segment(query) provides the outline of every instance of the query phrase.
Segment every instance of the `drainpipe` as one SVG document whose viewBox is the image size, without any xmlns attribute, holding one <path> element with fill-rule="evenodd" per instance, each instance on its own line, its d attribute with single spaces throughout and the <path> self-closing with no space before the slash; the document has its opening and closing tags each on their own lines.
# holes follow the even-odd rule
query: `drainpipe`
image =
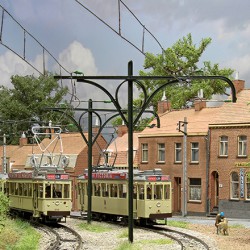
<svg viewBox="0 0 250 250">
<path fill-rule="evenodd" d="M 208 133 L 206 137 L 205 136 L 206 144 L 206 197 L 207 195 L 206 204 L 206 211 L 207 217 L 210 213 L 210 206 L 209 189 L 210 184 L 209 182 L 209 178 L 210 162 L 210 130 L 208 130 Z"/>
</svg>

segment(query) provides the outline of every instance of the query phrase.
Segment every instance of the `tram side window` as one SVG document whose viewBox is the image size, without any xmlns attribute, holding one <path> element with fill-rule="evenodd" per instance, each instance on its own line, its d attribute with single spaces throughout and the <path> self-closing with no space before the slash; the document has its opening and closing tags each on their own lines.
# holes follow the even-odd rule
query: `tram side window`
<svg viewBox="0 0 250 250">
<path fill-rule="evenodd" d="M 139 197 L 140 200 L 144 200 L 144 185 L 138 185 Z"/>
<path fill-rule="evenodd" d="M 18 183 L 18 195 L 21 196 L 23 195 L 23 183 Z"/>
<path fill-rule="evenodd" d="M 110 185 L 111 195 L 109 196 L 113 197 L 117 197 L 117 185 L 116 184 L 112 184 Z"/>
<path fill-rule="evenodd" d="M 162 199 L 162 197 L 163 185 L 155 185 L 154 188 L 154 199 Z"/>
<path fill-rule="evenodd" d="M 101 195 L 100 192 L 100 184 L 99 183 L 95 183 L 93 186 L 94 197 L 95 196 L 100 196 Z"/>
<path fill-rule="evenodd" d="M 15 183 L 11 182 L 10 185 L 10 193 L 11 195 L 15 194 Z"/>
<path fill-rule="evenodd" d="M 28 183 L 24 183 L 23 186 L 23 194 L 24 196 L 28 196 Z"/>
<path fill-rule="evenodd" d="M 64 194 L 63 198 L 70 198 L 70 186 L 71 185 L 67 184 L 62 185 L 64 186 Z"/>
<path fill-rule="evenodd" d="M 15 183 L 15 195 L 18 195 L 18 183 Z"/>
<path fill-rule="evenodd" d="M 109 196 L 108 189 L 108 185 L 106 183 L 102 183 L 101 185 L 102 193 L 103 198 L 104 197 L 108 197 Z"/>
<path fill-rule="evenodd" d="M 121 184 L 122 186 L 122 196 L 123 198 L 127 198 L 127 185 L 125 184 Z"/>
<path fill-rule="evenodd" d="M 164 199 L 170 199 L 170 184 L 166 184 L 168 185 L 164 185 Z"/>
<path fill-rule="evenodd" d="M 28 196 L 30 196 L 31 198 L 32 194 L 32 184 L 30 182 L 28 185 Z"/>
<path fill-rule="evenodd" d="M 118 197 L 120 198 L 124 198 L 123 193 L 123 184 L 118 184 Z"/>
</svg>

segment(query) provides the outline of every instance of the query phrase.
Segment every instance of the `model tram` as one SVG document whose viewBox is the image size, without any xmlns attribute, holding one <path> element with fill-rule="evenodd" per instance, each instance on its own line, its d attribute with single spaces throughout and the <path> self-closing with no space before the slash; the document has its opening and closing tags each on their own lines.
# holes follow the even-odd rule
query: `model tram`
<svg viewBox="0 0 250 250">
<path fill-rule="evenodd" d="M 68 174 L 55 172 L 42 172 L 37 174 L 39 175 L 34 175 L 34 171 L 19 171 L 10 173 L 6 183 L 7 195 L 10 201 L 10 208 L 11 212 L 12 212 L 26 216 L 30 216 L 33 218 L 41 219 L 44 221 L 58 221 L 69 216 L 72 207 L 71 196 L 71 180 L 69 180 Z"/>
<path fill-rule="evenodd" d="M 72 199 L 71 194 L 72 186 L 72 182 L 69 178 L 69 174 L 64 171 L 64 164 L 63 160 L 65 156 L 62 155 L 61 130 L 59 127 L 45 126 L 41 127 L 33 126 L 32 131 L 37 144 L 37 148 L 40 149 L 40 154 L 35 154 L 33 151 L 30 161 L 32 168 L 31 170 L 14 170 L 6 175 L 0 176 L 0 191 L 2 191 L 8 196 L 10 203 L 10 211 L 16 214 L 44 221 L 58 221 L 69 216 L 72 208 Z M 39 135 L 43 138 L 49 137 L 50 138 L 47 142 L 41 141 Z M 59 143 L 60 154 L 55 153 L 56 146 Z"/>
<path fill-rule="evenodd" d="M 163 175 L 161 169 L 156 169 L 154 170 L 142 171 L 134 170 L 133 189 L 133 216 L 135 221 L 140 224 L 151 224 L 160 219 L 165 219 L 172 216 L 171 191 L 171 185 L 170 176 L 166 175 Z M 128 172 L 124 170 L 109 170 L 97 170 L 92 173 L 92 211 L 91 211 L 93 219 L 106 220 L 111 220 L 115 221 L 119 219 L 126 221 L 128 218 Z M 86 173 L 78 178 L 78 198 L 79 206 L 82 212 L 87 212 L 88 206 L 88 195 L 87 191 L 88 185 L 88 174 Z"/>
</svg>

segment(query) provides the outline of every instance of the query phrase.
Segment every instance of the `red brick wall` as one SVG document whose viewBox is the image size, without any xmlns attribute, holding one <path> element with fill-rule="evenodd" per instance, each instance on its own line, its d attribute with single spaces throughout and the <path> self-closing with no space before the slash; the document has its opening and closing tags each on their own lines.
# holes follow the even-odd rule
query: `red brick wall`
<svg viewBox="0 0 250 250">
<path fill-rule="evenodd" d="M 217 171 L 219 175 L 219 184 L 223 185 L 219 190 L 219 199 L 221 200 L 226 199 L 230 199 L 230 175 L 233 171 L 240 172 L 240 168 L 244 168 L 246 171 L 250 171 L 249 167 L 240 166 L 236 166 L 236 163 L 243 162 L 249 162 L 248 156 L 250 152 L 250 147 L 247 145 L 247 157 L 243 158 L 237 156 L 238 152 L 238 135 L 246 135 L 249 141 L 250 136 L 250 132 L 249 127 L 245 127 L 239 128 L 241 127 L 226 128 L 211 128 L 211 150 L 210 155 L 211 153 L 210 162 L 210 176 L 213 171 Z M 228 136 L 228 157 L 225 158 L 219 157 L 219 141 L 221 135 Z"/>
<path fill-rule="evenodd" d="M 139 167 L 142 170 L 157 168 L 161 168 L 164 174 L 167 174 L 171 176 L 172 184 L 174 188 L 174 177 L 179 177 L 183 180 L 183 163 L 174 163 L 175 158 L 175 143 L 182 143 L 182 151 L 183 149 L 183 136 L 171 136 L 169 137 L 155 137 L 139 138 L 139 149 L 140 149 L 138 153 Z M 201 178 L 202 184 L 202 200 L 200 203 L 188 202 L 187 207 L 188 212 L 205 213 L 206 211 L 206 201 L 207 197 L 206 190 L 206 141 L 204 136 L 188 136 L 187 141 L 187 178 Z M 191 163 L 191 162 L 191 142 L 199 142 L 199 164 Z M 166 150 L 165 159 L 165 163 L 157 163 L 158 153 L 158 143 L 165 143 L 165 152 Z M 141 163 L 141 143 L 148 143 L 148 163 Z M 176 196 L 175 198 L 173 194 L 173 203 L 175 202 Z"/>
</svg>

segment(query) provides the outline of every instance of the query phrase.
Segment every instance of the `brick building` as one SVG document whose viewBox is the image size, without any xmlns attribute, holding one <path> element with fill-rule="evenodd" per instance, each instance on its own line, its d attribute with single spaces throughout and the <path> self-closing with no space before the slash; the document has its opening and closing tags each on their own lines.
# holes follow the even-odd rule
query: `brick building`
<svg viewBox="0 0 250 250">
<path fill-rule="evenodd" d="M 138 138 L 139 142 L 138 146 L 139 150 L 138 154 L 139 168 L 143 170 L 155 168 L 161 168 L 164 174 L 170 174 L 173 187 L 172 193 L 173 201 L 173 213 L 181 213 L 185 207 L 188 215 L 196 214 L 207 215 L 223 210 L 228 216 L 235 217 L 249 217 L 250 213 L 250 174 L 248 161 L 248 157 L 250 150 L 247 146 L 250 134 L 250 106 L 247 105 L 250 100 L 250 90 L 244 89 L 244 81 L 236 80 L 234 82 L 237 94 L 237 103 L 225 102 L 220 106 L 214 107 L 207 107 L 207 102 L 201 99 L 197 100 L 192 108 L 177 110 L 171 110 L 171 105 L 166 101 L 159 102 L 158 110 L 161 124 L 161 128 L 147 128 L 139 134 Z M 187 133 L 186 142 L 184 146 L 184 134 L 178 130 L 179 121 L 183 121 L 187 118 Z M 186 160 L 186 164 L 187 170 L 183 172 L 184 160 Z M 186 199 L 183 193 L 183 186 L 186 191 Z M 186 148 L 186 157 L 182 154 Z M 184 177 L 186 177 L 186 181 L 182 182 Z"/>
</svg>

